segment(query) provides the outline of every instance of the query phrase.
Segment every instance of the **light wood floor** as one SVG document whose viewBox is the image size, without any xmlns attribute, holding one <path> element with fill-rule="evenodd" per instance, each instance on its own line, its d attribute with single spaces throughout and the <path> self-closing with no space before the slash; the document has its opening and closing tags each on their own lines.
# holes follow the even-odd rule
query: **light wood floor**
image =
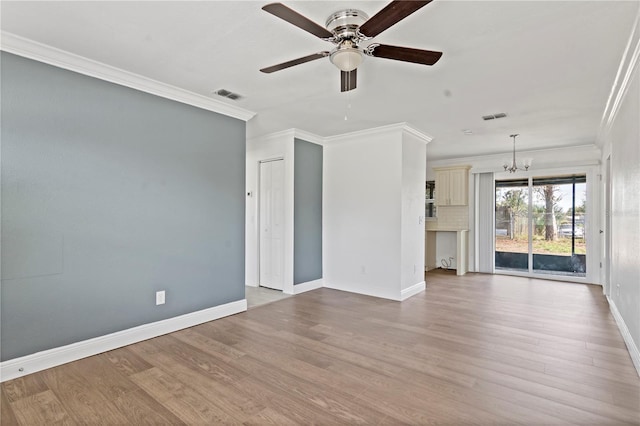
<svg viewBox="0 0 640 426">
<path fill-rule="evenodd" d="M 326 289 L 320 289 L 249 310 L 243 313 L 3 383 L 1 425 L 22 424 L 327 424 L 530 424 L 638 424 L 640 420 L 640 382 L 599 287 L 511 277 L 470 274 L 460 278 L 448 273 L 428 273 L 426 291 L 401 303 Z"/>
</svg>

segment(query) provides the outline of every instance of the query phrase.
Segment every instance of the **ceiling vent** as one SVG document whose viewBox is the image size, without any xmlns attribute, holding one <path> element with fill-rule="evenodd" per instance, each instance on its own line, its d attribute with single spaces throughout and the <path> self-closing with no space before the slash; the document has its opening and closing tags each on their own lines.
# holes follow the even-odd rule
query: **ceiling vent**
<svg viewBox="0 0 640 426">
<path fill-rule="evenodd" d="M 236 100 L 242 99 L 242 96 L 238 94 L 225 89 L 220 89 L 214 92 L 216 95 L 230 99 L 235 101 Z"/>
<path fill-rule="evenodd" d="M 506 113 L 497 113 L 495 114 L 494 114 L 482 116 L 482 119 L 486 121 L 496 119 L 503 118 L 507 116 Z"/>
</svg>

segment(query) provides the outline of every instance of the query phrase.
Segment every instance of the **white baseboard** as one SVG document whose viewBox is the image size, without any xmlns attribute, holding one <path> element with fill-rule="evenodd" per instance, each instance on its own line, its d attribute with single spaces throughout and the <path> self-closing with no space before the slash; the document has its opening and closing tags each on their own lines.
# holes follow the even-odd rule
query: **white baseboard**
<svg viewBox="0 0 640 426">
<path fill-rule="evenodd" d="M 425 281 L 423 281 L 404 289 L 401 291 L 400 300 L 401 301 L 408 299 L 408 298 L 417 294 L 425 290 L 426 289 L 426 285 Z"/>
<path fill-rule="evenodd" d="M 346 286 L 339 283 L 338 284 L 325 281 L 323 286 L 326 288 L 349 292 L 352 293 L 376 297 L 396 301 L 402 301 L 426 289 L 426 285 L 425 280 L 397 293 L 389 294 L 388 290 L 384 292 L 356 286 Z"/>
<path fill-rule="evenodd" d="M 637 344 L 635 343 L 625 322 L 612 299 L 607 297 L 612 314 L 617 324 L 628 350 L 634 365 L 639 376 L 640 376 L 640 351 Z"/>
<path fill-rule="evenodd" d="M 326 288 L 358 294 L 386 299 L 390 300 L 399 301 L 399 295 L 390 295 L 386 292 L 382 292 L 365 288 L 348 285 L 343 285 L 342 283 L 328 282 L 325 279 L 324 286 Z"/>
<path fill-rule="evenodd" d="M 324 286 L 323 281 L 323 279 L 317 279 L 319 280 L 310 281 L 294 285 L 293 288 L 293 294 L 298 294 L 316 289 L 321 288 Z"/>
<path fill-rule="evenodd" d="M 0 363 L 0 382 L 6 381 L 87 357 L 152 338 L 245 311 L 247 310 L 247 299 L 237 301 L 159 321 L 135 327 L 98 337 L 9 360 Z"/>
</svg>

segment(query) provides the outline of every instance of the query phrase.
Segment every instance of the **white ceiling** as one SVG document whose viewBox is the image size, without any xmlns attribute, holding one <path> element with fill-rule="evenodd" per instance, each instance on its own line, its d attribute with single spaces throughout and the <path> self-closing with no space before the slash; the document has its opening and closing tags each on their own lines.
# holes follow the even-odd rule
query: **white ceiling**
<svg viewBox="0 0 640 426">
<path fill-rule="evenodd" d="M 435 138 L 428 146 L 429 159 L 437 159 L 503 153 L 511 149 L 510 133 L 519 133 L 518 150 L 526 150 L 594 144 L 599 123 L 640 3 L 636 1 L 435 1 L 376 37 L 372 42 L 444 51 L 442 59 L 432 67 L 368 57 L 358 70 L 358 88 L 353 92 L 339 93 L 339 71 L 326 58 L 270 74 L 259 73 L 260 68 L 328 49 L 333 46 L 261 10 L 268 1 L 134 2 L 1 2 L 2 30 L 197 93 L 208 96 L 222 87 L 245 96 L 234 104 L 259 113 L 248 123 L 247 132 L 250 137 L 296 127 L 325 137 L 404 121 Z M 358 8 L 372 16 L 388 2 L 368 1 L 288 1 L 284 3 L 323 26 L 329 14 L 343 8 Z M 484 122 L 480 116 L 500 112 L 508 113 L 508 118 Z M 474 131 L 472 136 L 463 135 L 464 128 Z"/>
</svg>

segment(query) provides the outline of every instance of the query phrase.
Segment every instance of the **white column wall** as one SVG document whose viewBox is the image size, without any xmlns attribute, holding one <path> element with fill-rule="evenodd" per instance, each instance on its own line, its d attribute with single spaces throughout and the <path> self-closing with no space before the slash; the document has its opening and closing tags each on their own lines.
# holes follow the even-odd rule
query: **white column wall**
<svg viewBox="0 0 640 426">
<path fill-rule="evenodd" d="M 423 288 L 415 287 L 424 284 L 425 238 L 424 228 L 426 167 L 426 141 L 404 132 L 402 138 L 402 201 L 401 224 L 402 231 L 401 252 L 401 295 L 403 299 L 407 290 L 414 288 L 418 291 Z"/>
<path fill-rule="evenodd" d="M 331 288 L 391 299 L 398 299 L 401 249 L 401 154 L 401 132 L 395 131 L 390 133 L 354 135 L 325 146 L 323 177 L 323 233 L 324 285 Z"/>
<path fill-rule="evenodd" d="M 323 234 L 324 286 L 331 288 L 395 300 L 403 300 L 424 289 L 424 189 L 426 173 L 426 144 L 431 139 L 404 125 L 396 125 L 330 138 L 325 145 L 323 179 Z"/>
</svg>

